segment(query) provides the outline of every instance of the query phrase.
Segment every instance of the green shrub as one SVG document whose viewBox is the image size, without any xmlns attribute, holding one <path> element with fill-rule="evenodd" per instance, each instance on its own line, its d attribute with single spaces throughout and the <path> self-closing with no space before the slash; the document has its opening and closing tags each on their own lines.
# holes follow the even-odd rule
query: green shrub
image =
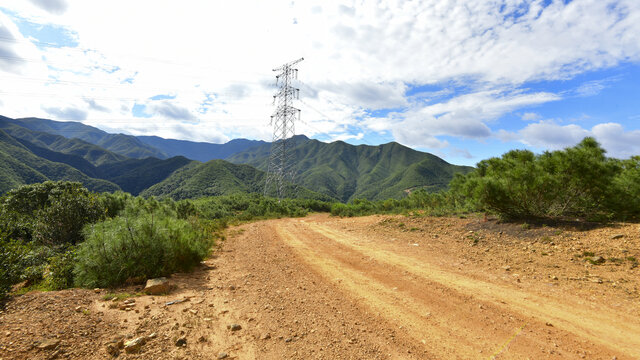
<svg viewBox="0 0 640 360">
<path fill-rule="evenodd" d="M 640 159 L 634 159 L 623 162 L 605 157 L 605 152 L 593 138 L 585 138 L 576 146 L 559 151 L 546 152 L 538 156 L 527 150 L 515 150 L 507 152 L 500 158 L 493 158 L 479 162 L 477 169 L 466 175 L 456 175 L 450 184 L 453 195 L 466 197 L 471 204 L 481 210 L 493 212 L 506 219 L 549 218 L 576 218 L 590 220 L 605 220 L 613 218 L 636 217 L 640 214 L 640 187 L 637 182 L 640 178 Z"/>
<path fill-rule="evenodd" d="M 132 197 L 129 193 L 125 193 L 120 191 L 113 193 L 103 193 L 99 195 L 99 200 L 105 213 L 106 217 L 111 218 L 117 216 L 125 208 L 127 203 L 131 201 Z"/>
<path fill-rule="evenodd" d="M 23 273 L 29 248 L 19 241 L 13 240 L 7 240 L 0 236 L 0 303 L 2 303 L 6 298 L 12 286 L 20 281 Z"/>
<path fill-rule="evenodd" d="M 46 287 L 51 290 L 59 290 L 69 288 L 74 285 L 74 275 L 73 271 L 77 256 L 75 248 L 71 248 L 66 251 L 55 255 L 49 259 L 48 270 L 47 274 L 45 276 Z"/>
<path fill-rule="evenodd" d="M 10 237 L 26 241 L 35 240 L 42 244 L 51 245 L 75 244 L 82 241 L 81 230 L 85 224 L 97 221 L 104 217 L 104 207 L 96 195 L 91 193 L 79 183 L 71 182 L 48 182 L 38 184 L 24 185 L 7 193 L 3 198 L 0 207 L 0 224 Z"/>
<path fill-rule="evenodd" d="M 143 204 L 147 209 L 126 209 L 124 215 L 85 227 L 86 241 L 78 246 L 77 261 L 74 271 L 76 284 L 85 287 L 105 287 L 118 285 L 130 281 L 169 275 L 175 272 L 189 270 L 207 256 L 212 242 L 194 223 L 173 217 L 165 211 L 155 211 L 153 208 L 158 202 L 147 202 Z"/>
</svg>

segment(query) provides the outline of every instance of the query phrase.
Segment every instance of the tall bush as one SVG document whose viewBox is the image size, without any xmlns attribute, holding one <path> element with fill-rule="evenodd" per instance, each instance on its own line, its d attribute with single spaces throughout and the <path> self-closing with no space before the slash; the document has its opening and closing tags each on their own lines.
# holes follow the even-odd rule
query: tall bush
<svg viewBox="0 0 640 360">
<path fill-rule="evenodd" d="M 535 155 L 530 151 L 516 150 L 505 153 L 501 158 L 493 158 L 479 162 L 477 169 L 466 175 L 456 175 L 450 185 L 453 193 L 465 197 L 481 210 L 494 212 L 507 219 L 528 218 L 562 218 L 566 217 L 593 220 L 602 220 L 625 217 L 636 217 L 640 215 L 639 199 L 640 195 L 640 187 L 636 184 L 640 177 L 640 163 L 638 159 L 623 161 L 607 158 L 604 150 L 595 139 L 587 137 L 575 146 L 562 150 Z"/>
<path fill-rule="evenodd" d="M 0 206 L 0 220 L 3 228 L 11 238 L 21 239 L 25 241 L 35 240 L 42 244 L 51 245 L 74 244 L 82 241 L 82 229 L 85 224 L 97 221 L 104 217 L 105 213 L 103 204 L 99 201 L 98 196 L 90 192 L 79 183 L 73 182 L 48 182 L 37 184 L 25 185 L 10 191 L 3 197 Z"/>
</svg>

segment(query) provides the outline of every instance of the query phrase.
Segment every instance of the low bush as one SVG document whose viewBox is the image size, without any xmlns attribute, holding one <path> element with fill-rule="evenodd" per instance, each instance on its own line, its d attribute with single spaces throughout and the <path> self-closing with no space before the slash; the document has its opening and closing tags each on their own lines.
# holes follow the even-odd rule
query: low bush
<svg viewBox="0 0 640 360">
<path fill-rule="evenodd" d="M 56 254 L 49 259 L 48 267 L 44 279 L 46 287 L 51 290 L 60 290 L 72 287 L 74 284 L 74 274 L 73 272 L 77 256 L 75 248 L 71 248 Z"/>
<path fill-rule="evenodd" d="M 78 246 L 77 261 L 74 270 L 76 285 L 86 287 L 106 287 L 118 285 L 128 281 L 133 282 L 191 269 L 207 256 L 212 243 L 211 237 L 206 235 L 194 222 L 177 218 L 165 208 L 160 206 L 156 208 L 157 202 L 147 200 L 144 204 L 145 209 L 140 209 L 140 206 L 125 210 L 122 215 L 99 223 L 87 226 L 84 233 L 86 241 Z"/>
</svg>

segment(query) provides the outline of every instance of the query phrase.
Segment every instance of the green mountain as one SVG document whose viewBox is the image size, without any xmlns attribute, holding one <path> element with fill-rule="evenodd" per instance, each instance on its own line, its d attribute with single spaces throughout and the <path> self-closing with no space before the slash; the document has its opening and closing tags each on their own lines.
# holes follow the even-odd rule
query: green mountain
<svg viewBox="0 0 640 360">
<path fill-rule="evenodd" d="M 62 163 L 50 161 L 35 154 L 26 147 L 20 142 L 2 130 L 0 130 L 0 194 L 23 184 L 27 184 L 52 180 L 58 180 L 75 181 L 83 183 L 88 189 L 99 192 L 108 191 L 112 192 L 121 189 L 115 184 L 105 180 L 92 178 L 69 165 Z"/>
<path fill-rule="evenodd" d="M 62 122 L 44 119 L 34 118 L 11 119 L 3 117 L 4 120 L 27 129 L 62 136 L 69 139 L 79 139 L 89 143 L 93 144 L 117 154 L 132 158 L 139 158 L 154 157 L 163 159 L 168 157 L 165 153 L 153 147 L 142 142 L 134 136 L 122 134 L 111 134 L 94 127 L 83 124 L 79 122 Z"/>
<path fill-rule="evenodd" d="M 164 180 L 168 177 L 175 171 L 195 161 L 193 161 L 181 156 L 165 159 L 150 158 L 140 159 L 129 159 L 117 163 L 101 165 L 95 169 L 98 177 L 108 180 L 120 186 L 124 192 L 128 192 L 134 195 L 138 195 L 144 190 Z"/>
<path fill-rule="evenodd" d="M 297 135 L 294 149 L 296 162 L 293 169 L 296 173 L 296 183 L 345 202 L 359 197 L 374 200 L 390 198 L 400 198 L 415 189 L 425 189 L 432 191 L 444 190 L 456 172 L 464 173 L 471 171 L 471 167 L 453 165 L 432 154 L 420 152 L 394 142 L 376 146 L 359 145 L 355 146 L 341 141 L 325 143 Z M 265 144 L 231 156 L 226 159 L 234 163 L 251 165 L 261 170 L 267 170 L 268 164 L 270 145 Z"/>
<path fill-rule="evenodd" d="M 144 143 L 160 150 L 169 156 L 183 156 L 190 159 L 204 162 L 215 159 L 224 159 L 236 153 L 241 152 L 253 147 L 266 144 L 266 142 L 246 139 L 235 139 L 223 144 L 217 144 L 202 142 L 195 142 L 183 140 L 167 139 L 155 136 L 138 136 L 136 137 Z"/>
<path fill-rule="evenodd" d="M 161 138 L 156 136 L 133 136 L 121 134 L 111 134 L 91 126 L 85 125 L 79 122 L 62 122 L 44 119 L 32 118 L 13 119 L 0 116 L 0 127 L 15 137 L 22 138 L 39 146 L 60 152 L 79 154 L 81 152 L 88 153 L 87 146 L 91 144 L 114 155 L 121 156 L 116 162 L 125 159 L 121 157 L 136 158 L 140 159 L 148 157 L 163 159 L 176 156 L 183 156 L 190 159 L 204 162 L 214 159 L 223 159 L 237 153 L 256 146 L 267 144 L 266 142 L 246 139 L 235 139 L 223 144 L 218 144 Z M 112 159 L 87 159 L 95 165 L 111 162 Z M 31 130 L 30 135 L 20 134 L 26 130 Z M 54 135 L 66 138 L 67 142 L 62 141 Z M 19 129 L 11 128 L 18 125 Z"/>
<path fill-rule="evenodd" d="M 20 121 L 0 116 L 0 128 L 13 137 L 19 139 L 24 140 L 36 146 L 61 153 L 80 156 L 92 164 L 97 166 L 103 164 L 117 162 L 127 159 L 127 157 L 120 155 L 104 149 L 98 146 L 76 138 L 69 139 L 61 135 L 57 135 L 42 131 L 30 129 L 20 125 Z"/>
<path fill-rule="evenodd" d="M 212 160 L 205 163 L 193 162 L 176 171 L 165 180 L 148 188 L 141 193 L 142 196 L 170 197 L 176 200 L 208 196 L 227 195 L 237 193 L 259 193 L 263 192 L 265 173 L 250 166 L 233 164 L 223 160 Z M 298 187 L 297 192 L 298 197 L 322 200 L 333 200 L 329 197 L 303 188 Z"/>
</svg>

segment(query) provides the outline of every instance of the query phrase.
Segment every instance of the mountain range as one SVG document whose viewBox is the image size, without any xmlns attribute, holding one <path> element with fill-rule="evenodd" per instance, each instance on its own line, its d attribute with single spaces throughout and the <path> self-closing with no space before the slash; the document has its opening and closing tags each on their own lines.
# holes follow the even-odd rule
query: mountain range
<svg viewBox="0 0 640 360">
<path fill-rule="evenodd" d="M 235 139 L 223 144 L 216 144 L 168 139 L 152 136 L 135 136 L 123 134 L 112 134 L 78 122 L 63 122 L 34 118 L 16 119 L 0 116 L 0 194 L 22 184 L 51 180 L 72 180 L 81 182 L 93 191 L 111 191 L 122 190 L 136 195 L 166 197 L 178 199 L 246 192 L 260 192 L 263 186 L 271 143 L 244 139 Z M 452 165 L 434 155 L 417 151 L 394 142 L 376 146 L 361 145 L 355 146 L 340 141 L 326 143 L 299 135 L 294 138 L 296 163 L 293 168 L 297 175 L 295 179 L 300 197 L 347 201 L 357 198 L 377 199 L 400 198 L 412 190 L 423 188 L 431 191 L 444 190 L 455 172 L 466 173 L 473 168 Z"/>
</svg>

